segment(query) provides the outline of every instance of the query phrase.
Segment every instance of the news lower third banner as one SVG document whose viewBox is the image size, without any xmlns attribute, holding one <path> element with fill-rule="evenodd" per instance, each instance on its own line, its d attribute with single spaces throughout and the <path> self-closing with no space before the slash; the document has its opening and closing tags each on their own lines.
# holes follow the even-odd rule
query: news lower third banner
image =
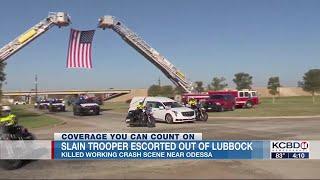
<svg viewBox="0 0 320 180">
<path fill-rule="evenodd" d="M 25 141 L 21 140 L 17 141 L 0 141 L 0 159 L 43 159 L 66 160 L 111 160 L 121 159 L 136 160 L 141 159 L 146 160 L 150 159 L 154 160 L 161 159 L 171 160 L 182 159 L 225 160 L 268 160 L 291 159 L 320 159 L 320 141 L 296 140 L 215 140 L 202 140 L 202 133 L 54 133 L 54 141 L 44 140 Z"/>
</svg>

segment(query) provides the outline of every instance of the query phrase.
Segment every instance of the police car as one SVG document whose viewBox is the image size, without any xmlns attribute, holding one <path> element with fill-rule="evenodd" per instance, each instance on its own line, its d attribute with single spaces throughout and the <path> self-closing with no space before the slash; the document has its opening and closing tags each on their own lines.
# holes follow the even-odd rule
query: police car
<svg viewBox="0 0 320 180">
<path fill-rule="evenodd" d="M 50 112 L 63 111 L 63 112 L 66 111 L 65 106 L 65 104 L 63 100 L 61 99 L 54 99 L 50 102 L 49 107 L 50 108 L 48 108 Z"/>
<path fill-rule="evenodd" d="M 100 107 L 96 101 L 94 99 L 90 98 L 78 98 L 73 104 L 73 113 L 75 116 L 90 115 L 90 114 L 95 115 L 99 115 L 100 113 Z"/>
<path fill-rule="evenodd" d="M 40 101 L 34 104 L 35 109 L 36 108 L 43 109 L 48 109 L 49 105 L 50 105 L 50 101 L 46 99 L 42 100 L 40 100 Z"/>
</svg>

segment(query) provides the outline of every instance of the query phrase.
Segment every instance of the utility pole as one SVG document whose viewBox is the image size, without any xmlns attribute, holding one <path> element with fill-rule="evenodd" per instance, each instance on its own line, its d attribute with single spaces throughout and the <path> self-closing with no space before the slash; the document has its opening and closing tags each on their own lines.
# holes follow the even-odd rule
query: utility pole
<svg viewBox="0 0 320 180">
<path fill-rule="evenodd" d="M 36 73 L 35 78 L 35 100 L 37 103 L 38 97 L 38 78 Z"/>
<path fill-rule="evenodd" d="M 161 86 L 161 83 L 160 76 L 158 80 L 158 85 Z"/>
</svg>

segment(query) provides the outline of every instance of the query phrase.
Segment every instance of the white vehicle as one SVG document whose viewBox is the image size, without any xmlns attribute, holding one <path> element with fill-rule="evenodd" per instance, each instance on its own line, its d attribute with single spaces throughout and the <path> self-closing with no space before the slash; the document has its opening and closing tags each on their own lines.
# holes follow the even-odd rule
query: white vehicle
<svg viewBox="0 0 320 180">
<path fill-rule="evenodd" d="M 129 111 L 135 110 L 139 102 L 143 102 L 144 105 L 152 107 L 152 111 L 154 118 L 158 121 L 164 121 L 168 123 L 181 122 L 186 122 L 195 121 L 195 114 L 194 110 L 191 109 L 183 106 L 177 102 L 169 98 L 165 97 L 134 97 L 131 101 L 129 109 Z"/>
<path fill-rule="evenodd" d="M 65 104 L 64 100 L 62 99 L 55 99 L 51 100 L 48 108 L 50 112 L 61 111 L 63 112 L 66 111 Z"/>
<path fill-rule="evenodd" d="M 16 101 L 12 104 L 17 105 L 26 105 L 26 102 L 24 101 Z"/>
</svg>

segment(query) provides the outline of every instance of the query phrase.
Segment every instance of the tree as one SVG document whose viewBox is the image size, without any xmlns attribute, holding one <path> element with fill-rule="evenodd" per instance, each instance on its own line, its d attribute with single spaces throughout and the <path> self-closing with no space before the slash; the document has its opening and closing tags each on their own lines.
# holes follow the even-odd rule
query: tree
<svg viewBox="0 0 320 180">
<path fill-rule="evenodd" d="M 237 90 L 246 89 L 251 89 L 252 82 L 252 78 L 254 78 L 247 73 L 241 72 L 239 73 L 238 73 L 234 75 L 236 77 L 233 80 L 233 81 L 236 85 Z"/>
<path fill-rule="evenodd" d="M 272 96 L 273 94 L 273 105 L 275 102 L 275 95 L 279 94 L 278 88 L 280 87 L 280 82 L 279 77 L 275 76 L 277 77 L 270 77 L 268 82 L 268 86 L 269 92 Z"/>
<path fill-rule="evenodd" d="M 312 99 L 314 104 L 315 102 L 315 94 L 316 92 L 320 92 L 320 69 L 312 69 L 310 70 L 304 74 L 303 79 L 302 81 L 298 83 L 299 86 L 303 88 L 303 90 L 311 93 L 312 95 Z"/>
<path fill-rule="evenodd" d="M 151 96 L 157 96 L 161 94 L 161 86 L 157 85 L 151 85 L 148 89 L 148 95 Z"/>
<path fill-rule="evenodd" d="M 6 79 L 6 74 L 4 72 L 4 68 L 5 70 L 6 63 L 2 62 L 0 64 L 0 101 L 2 97 L 2 85 L 3 83 Z"/>
<path fill-rule="evenodd" d="M 195 84 L 195 90 L 198 92 L 203 92 L 204 91 L 203 82 L 201 81 L 196 81 Z"/>
<path fill-rule="evenodd" d="M 153 85 L 148 88 L 148 95 L 151 96 L 161 96 L 172 97 L 174 96 L 174 92 L 173 87 L 169 85 L 164 86 L 154 85 Z"/>
<path fill-rule="evenodd" d="M 185 90 L 180 86 L 177 86 L 174 90 L 174 94 L 179 95 L 183 95 L 181 94 L 185 93 Z"/>
<path fill-rule="evenodd" d="M 223 77 L 217 78 L 219 77 L 215 77 L 212 79 L 211 86 L 210 84 L 211 89 L 216 91 L 217 90 L 222 90 L 228 86 L 228 84 L 223 81 L 227 80 Z"/>
<path fill-rule="evenodd" d="M 164 85 L 166 86 L 162 86 L 161 89 L 161 96 L 169 97 L 173 97 L 174 95 L 174 91 L 172 86 L 170 85 Z"/>
</svg>

